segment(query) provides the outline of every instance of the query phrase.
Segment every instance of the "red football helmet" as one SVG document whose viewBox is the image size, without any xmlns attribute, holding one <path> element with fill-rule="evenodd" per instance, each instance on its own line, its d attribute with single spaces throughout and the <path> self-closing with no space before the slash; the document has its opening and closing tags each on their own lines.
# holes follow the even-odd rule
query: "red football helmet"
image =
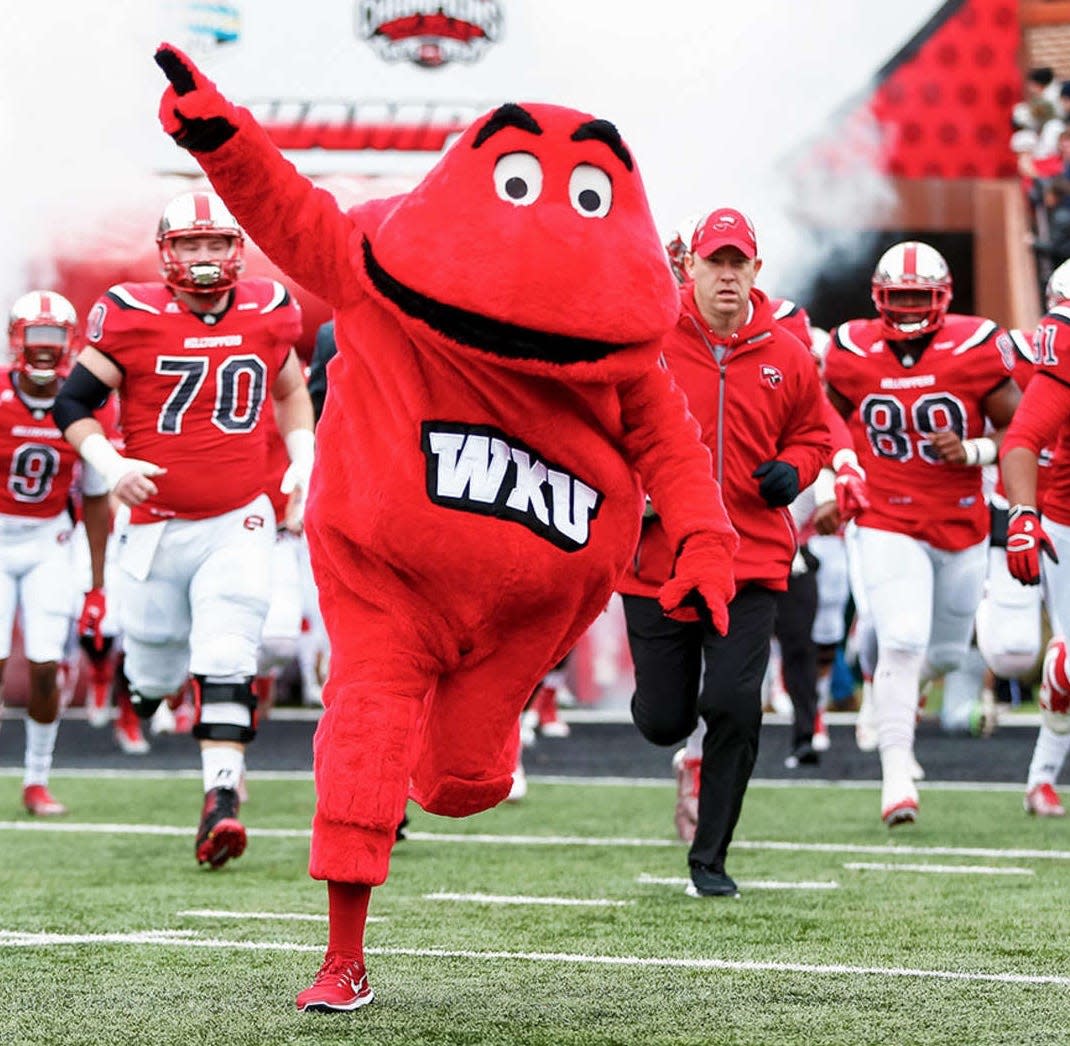
<svg viewBox="0 0 1070 1046">
<path fill-rule="evenodd" d="M 77 319 L 75 309 L 66 298 L 55 292 L 43 290 L 26 293 L 17 299 L 11 309 L 8 328 L 11 361 L 34 385 L 47 386 L 65 371 L 73 346 Z"/>
<path fill-rule="evenodd" d="M 160 251 L 161 273 L 166 283 L 174 289 L 196 294 L 218 294 L 233 287 L 244 268 L 244 234 L 219 197 L 211 192 L 199 191 L 180 195 L 171 201 L 164 210 L 159 223 L 156 240 Z M 231 243 L 226 257 L 218 260 L 178 260 L 173 248 L 176 240 L 195 236 L 222 236 Z"/>
<path fill-rule="evenodd" d="M 872 299 L 883 322 L 885 338 L 894 340 L 909 339 L 941 328 L 951 303 L 952 281 L 948 265 L 940 253 L 930 246 L 920 242 L 909 241 L 893 245 L 882 255 L 872 276 Z"/>
</svg>

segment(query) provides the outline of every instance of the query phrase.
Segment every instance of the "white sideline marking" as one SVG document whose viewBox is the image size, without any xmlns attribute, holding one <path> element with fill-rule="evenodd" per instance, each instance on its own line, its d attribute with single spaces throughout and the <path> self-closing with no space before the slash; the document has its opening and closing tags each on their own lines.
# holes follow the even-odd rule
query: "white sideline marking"
<svg viewBox="0 0 1070 1046">
<path fill-rule="evenodd" d="M 288 921 L 327 923 L 330 917 L 323 914 L 237 911 L 208 909 L 192 909 L 179 911 L 175 915 L 182 917 L 247 920 Z M 370 923 L 387 921 L 385 916 L 368 916 L 366 921 Z"/>
<path fill-rule="evenodd" d="M 460 950 L 428 948 L 370 948 L 364 948 L 368 955 L 425 958 L 458 958 L 487 961 L 524 961 L 631 967 L 655 967 L 746 972 L 782 972 L 825 975 L 862 975 L 1015 984 L 1046 984 L 1070 988 L 1070 977 L 1057 975 L 973 972 L 899 967 L 868 967 L 837 964 L 814 964 L 765 961 L 740 961 L 706 958 L 683 958 Z M 262 942 L 191 938 L 188 931 L 145 931 L 137 933 L 79 934 L 32 933 L 0 930 L 0 947 L 40 947 L 79 944 L 123 944 L 261 951 L 322 952 L 323 946 L 278 941 Z"/>
<path fill-rule="evenodd" d="M 426 900 L 465 902 L 508 905 L 533 905 L 591 907 L 615 907 L 632 905 L 634 901 L 626 900 L 598 899 L 581 899 L 575 898 L 495 895 L 479 893 L 461 893 L 436 892 L 423 895 Z"/>
<path fill-rule="evenodd" d="M 826 853 L 834 854 L 935 856 L 1030 859 L 1070 860 L 1070 850 L 1053 850 L 1018 848 L 940 847 L 923 847 L 894 844 L 803 843 L 786 841 L 733 840 L 732 847 L 738 850 Z M 614 837 L 587 837 L 544 835 L 514 835 L 479 833 L 439 833 L 406 831 L 406 839 L 419 842 L 500 845 L 562 846 L 626 848 L 682 848 L 677 839 Z M 187 827 L 142 824 L 82 823 L 48 819 L 42 820 L 0 821 L 0 831 L 11 831 L 174 836 L 187 837 L 193 830 Z M 249 836 L 259 838 L 308 839 L 311 833 L 308 829 L 247 828 Z"/>
<path fill-rule="evenodd" d="M 124 767 L 120 768 L 61 768 L 50 771 L 53 778 L 97 778 L 109 780 L 147 780 L 202 779 L 202 771 L 191 769 L 160 770 Z M 537 785 L 645 788 L 676 788 L 668 767 L 664 777 L 592 777 L 572 775 L 550 775 L 528 774 L 528 782 Z M 880 780 L 831 780 L 817 779 L 802 781 L 789 777 L 772 779 L 752 778 L 748 787 L 754 789 L 785 790 L 798 791 L 804 789 L 853 791 L 874 791 L 880 788 Z M 941 791 L 995 793 L 1024 793 L 1022 782 L 925 781 L 926 793 Z M 246 770 L 247 781 L 313 781 L 312 771 Z M 0 767 L 0 777 L 21 777 L 25 770 L 20 766 Z"/>
<path fill-rule="evenodd" d="M 836 881 L 791 881 L 757 880 L 750 881 L 738 880 L 738 887 L 756 890 L 834 890 L 840 888 L 840 884 Z M 690 884 L 691 880 L 685 877 L 662 877 L 641 873 L 636 880 L 640 884 L 686 886 Z"/>
<path fill-rule="evenodd" d="M 944 874 L 1014 875 L 1034 876 L 1036 871 L 1028 868 L 966 865 L 918 864 L 880 863 L 853 862 L 844 864 L 843 868 L 851 870 L 898 871 Z"/>
</svg>

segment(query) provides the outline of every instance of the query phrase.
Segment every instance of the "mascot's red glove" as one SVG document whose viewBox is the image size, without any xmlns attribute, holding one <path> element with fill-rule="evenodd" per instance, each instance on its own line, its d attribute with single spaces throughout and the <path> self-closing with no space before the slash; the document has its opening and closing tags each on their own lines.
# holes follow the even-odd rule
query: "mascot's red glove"
<svg viewBox="0 0 1070 1046">
<path fill-rule="evenodd" d="M 1041 552 L 1046 553 L 1054 563 L 1059 563 L 1051 540 L 1041 526 L 1037 512 L 1034 508 L 1016 504 L 1010 509 L 1006 545 L 1007 565 L 1010 572 L 1023 585 L 1038 585 L 1041 579 Z"/>
<path fill-rule="evenodd" d="M 101 629 L 102 623 L 106 615 L 106 602 L 105 593 L 102 588 L 94 588 L 86 593 L 82 609 L 77 624 L 77 630 L 79 637 L 91 637 L 94 648 L 99 652 L 104 649 L 105 638 Z"/>
<path fill-rule="evenodd" d="M 737 543 L 719 534 L 698 534 L 685 539 L 680 553 L 675 563 L 672 577 L 659 590 L 659 601 L 663 610 L 668 616 L 678 620 L 693 620 L 688 612 L 690 607 L 707 626 L 721 635 L 726 635 L 729 625 L 728 606 L 736 592 L 732 568 L 733 557 Z"/>
<path fill-rule="evenodd" d="M 171 84 L 162 97 L 159 114 L 164 129 L 178 145 L 192 152 L 209 152 L 219 148 L 235 134 L 238 128 L 238 110 L 221 95 L 213 82 L 203 75 L 185 54 L 168 44 L 162 44 L 155 54 L 155 61 L 164 72 Z"/>
</svg>

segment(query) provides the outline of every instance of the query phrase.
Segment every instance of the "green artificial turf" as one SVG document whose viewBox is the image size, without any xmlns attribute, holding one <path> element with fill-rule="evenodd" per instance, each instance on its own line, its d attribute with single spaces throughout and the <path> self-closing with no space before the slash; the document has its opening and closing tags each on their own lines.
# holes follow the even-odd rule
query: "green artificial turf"
<svg viewBox="0 0 1070 1046">
<path fill-rule="evenodd" d="M 18 808 L 18 778 L 0 776 L 0 964 L 7 996 L 0 1010 L 0 1044 L 35 1044 L 529 1043 L 1042 1044 L 1070 1042 L 1070 822 L 1026 818 L 1017 792 L 923 789 L 920 821 L 890 836 L 879 820 L 877 788 L 751 786 L 727 868 L 743 889 L 740 900 L 688 898 L 682 885 L 651 882 L 686 876 L 686 848 L 673 840 L 671 787 L 531 783 L 528 799 L 464 821 L 449 821 L 412 809 L 411 837 L 395 849 L 390 880 L 374 892 L 366 943 L 375 1004 L 350 1015 L 298 1015 L 292 998 L 316 973 L 327 934 L 323 921 L 250 917 L 250 913 L 324 915 L 326 890 L 306 872 L 312 785 L 307 779 L 252 779 L 243 816 L 251 832 L 247 853 L 217 873 L 196 867 L 192 835 L 201 804 L 197 779 L 56 777 L 53 789 L 73 812 L 44 831 Z M 619 901 L 625 904 L 591 907 L 427 899 L 433 893 Z M 848 868 L 848 864 L 912 864 L 1031 872 L 1005 875 Z M 89 824 L 171 826 L 173 835 L 54 829 Z M 159 944 L 144 936 L 74 942 L 12 935 L 143 935 L 169 933 Z M 835 888 L 788 889 L 799 883 L 837 884 Z M 236 913 L 235 917 L 182 914 L 200 910 Z M 961 973 L 993 976 L 990 980 L 955 979 Z M 1008 980 L 1053 977 L 1054 984 Z"/>
</svg>

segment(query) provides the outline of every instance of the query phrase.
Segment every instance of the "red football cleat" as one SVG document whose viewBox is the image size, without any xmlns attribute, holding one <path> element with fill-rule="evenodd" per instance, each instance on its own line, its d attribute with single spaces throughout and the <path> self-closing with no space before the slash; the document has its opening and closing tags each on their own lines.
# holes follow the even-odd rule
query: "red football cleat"
<svg viewBox="0 0 1070 1046">
<path fill-rule="evenodd" d="M 240 803 L 235 789 L 213 788 L 206 794 L 196 841 L 196 856 L 199 863 L 208 864 L 214 869 L 220 868 L 229 859 L 239 857 L 245 850 L 247 841 L 246 830 L 238 819 Z"/>
<path fill-rule="evenodd" d="M 689 843 L 693 842 L 697 826 L 699 793 L 702 759 L 694 757 L 688 758 L 685 749 L 680 749 L 674 755 L 672 762 L 677 785 L 677 795 L 674 813 L 674 821 L 678 836 L 684 842 Z"/>
<path fill-rule="evenodd" d="M 45 785 L 35 784 L 24 787 L 23 792 L 23 802 L 26 809 L 30 814 L 37 816 L 57 816 L 67 814 L 68 808 L 55 799 Z"/>
<path fill-rule="evenodd" d="M 1063 817 L 1066 812 L 1053 786 L 1049 783 L 1042 783 L 1029 790 L 1024 798 L 1024 808 L 1027 813 L 1041 817 Z"/>
<path fill-rule="evenodd" d="M 299 993 L 296 999 L 297 1009 L 302 1012 L 343 1012 L 355 1010 L 373 1001 L 374 994 L 368 982 L 365 967 L 360 960 L 339 955 L 328 954 L 310 987 Z"/>
<path fill-rule="evenodd" d="M 150 752 L 150 747 L 144 736 L 141 721 L 128 696 L 120 695 L 114 729 L 115 740 L 121 750 L 126 754 L 140 755 Z"/>
</svg>

